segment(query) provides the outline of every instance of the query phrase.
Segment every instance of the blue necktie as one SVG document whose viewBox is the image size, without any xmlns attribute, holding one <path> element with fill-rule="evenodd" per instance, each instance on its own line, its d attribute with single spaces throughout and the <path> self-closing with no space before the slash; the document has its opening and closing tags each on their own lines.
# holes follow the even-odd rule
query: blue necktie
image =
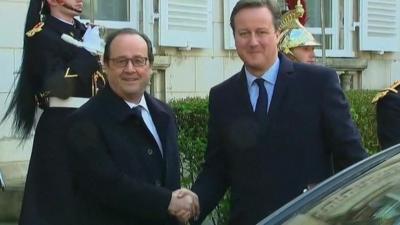
<svg viewBox="0 0 400 225">
<path fill-rule="evenodd" d="M 260 78 L 257 78 L 255 81 L 259 88 L 259 93 L 256 105 L 255 112 L 255 113 L 257 117 L 260 121 L 266 120 L 267 114 L 268 96 L 264 83 L 264 79 Z"/>
</svg>

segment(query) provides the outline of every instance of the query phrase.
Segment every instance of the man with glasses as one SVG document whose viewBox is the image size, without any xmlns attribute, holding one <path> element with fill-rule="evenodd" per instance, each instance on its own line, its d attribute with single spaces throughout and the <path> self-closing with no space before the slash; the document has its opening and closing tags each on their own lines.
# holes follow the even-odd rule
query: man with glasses
<svg viewBox="0 0 400 225">
<path fill-rule="evenodd" d="M 132 224 L 162 225 L 184 223 L 192 216 L 197 216 L 198 212 L 197 196 L 188 190 L 174 191 L 180 187 L 179 164 L 179 158 L 177 142 L 177 130 L 175 117 L 171 109 L 164 103 L 149 95 L 145 90 L 149 84 L 152 72 L 151 67 L 154 59 L 151 43 L 147 36 L 135 30 L 129 28 L 116 31 L 107 38 L 103 60 L 105 70 L 109 83 L 102 91 L 71 116 L 71 122 L 67 137 L 76 198 L 76 212 L 77 224 L 87 225 Z"/>
</svg>

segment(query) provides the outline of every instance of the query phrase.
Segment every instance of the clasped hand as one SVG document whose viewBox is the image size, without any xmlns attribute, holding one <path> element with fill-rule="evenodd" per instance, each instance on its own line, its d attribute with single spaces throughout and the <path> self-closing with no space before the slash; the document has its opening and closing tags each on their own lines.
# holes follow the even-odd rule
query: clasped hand
<svg viewBox="0 0 400 225">
<path fill-rule="evenodd" d="M 83 42 L 83 46 L 86 50 L 90 52 L 94 55 L 102 55 L 104 52 L 104 40 L 101 39 L 99 33 L 99 27 L 97 26 L 93 26 L 93 27 L 89 25 L 83 37 L 82 36 Z"/>
<path fill-rule="evenodd" d="M 183 188 L 180 189 L 176 190 L 172 193 L 172 195 L 171 200 L 168 208 L 168 212 L 179 220 L 179 222 L 183 224 L 187 223 L 189 219 L 193 218 L 196 220 L 198 217 L 200 213 L 200 209 L 199 205 L 198 196 L 193 192 L 187 189 Z"/>
</svg>

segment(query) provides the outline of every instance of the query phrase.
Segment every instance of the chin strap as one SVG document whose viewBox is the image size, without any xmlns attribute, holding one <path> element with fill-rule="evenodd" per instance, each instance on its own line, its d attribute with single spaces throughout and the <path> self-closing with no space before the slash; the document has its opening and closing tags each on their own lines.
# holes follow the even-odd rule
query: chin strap
<svg viewBox="0 0 400 225">
<path fill-rule="evenodd" d="M 81 12 L 82 14 L 82 10 L 80 10 L 76 9 L 69 5 L 65 3 L 61 5 L 63 6 L 63 7 L 67 9 L 71 10 L 80 14 Z"/>
</svg>

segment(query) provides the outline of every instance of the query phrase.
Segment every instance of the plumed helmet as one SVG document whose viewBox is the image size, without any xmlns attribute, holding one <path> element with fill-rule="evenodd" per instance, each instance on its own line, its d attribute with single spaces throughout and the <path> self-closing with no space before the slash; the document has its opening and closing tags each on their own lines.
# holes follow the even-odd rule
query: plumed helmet
<svg viewBox="0 0 400 225">
<path fill-rule="evenodd" d="M 289 54 L 293 55 L 291 49 L 302 46 L 320 46 L 320 44 L 316 41 L 311 33 L 300 23 L 299 18 L 304 16 L 304 9 L 302 5 L 299 0 L 298 0 L 295 8 L 285 13 L 282 17 L 280 28 L 281 33 L 279 39 L 279 45 L 278 43 L 279 50 L 285 54 Z"/>
</svg>

